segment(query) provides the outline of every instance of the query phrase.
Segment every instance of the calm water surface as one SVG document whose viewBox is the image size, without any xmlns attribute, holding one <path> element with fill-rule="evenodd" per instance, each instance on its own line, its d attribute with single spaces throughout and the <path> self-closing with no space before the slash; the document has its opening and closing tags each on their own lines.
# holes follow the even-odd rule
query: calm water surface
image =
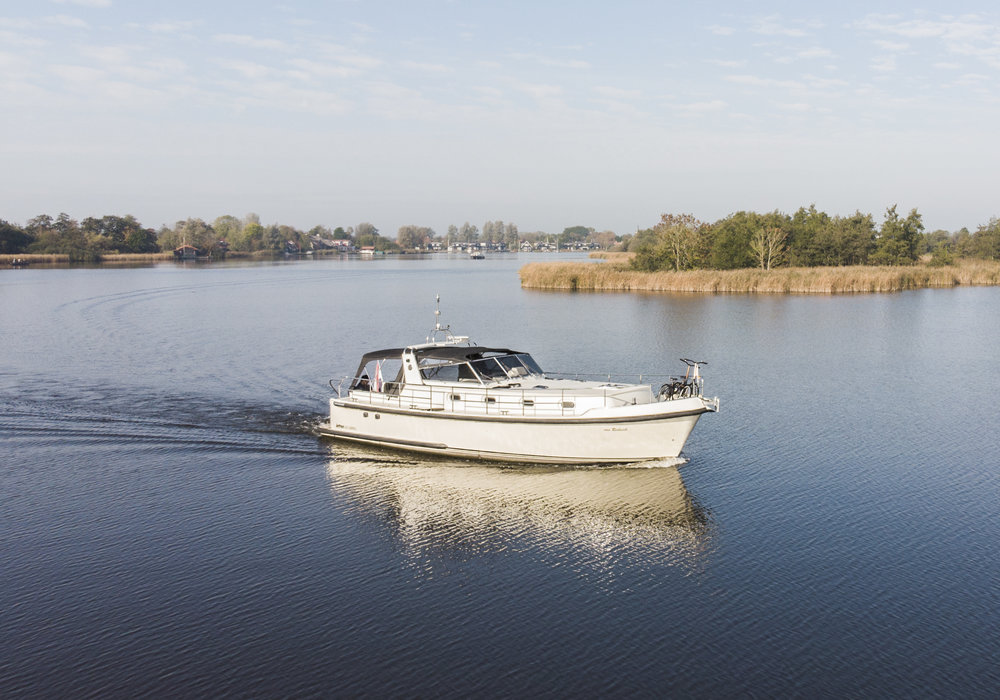
<svg viewBox="0 0 1000 700">
<path fill-rule="evenodd" d="M 250 696 L 608 696 L 995 697 L 1000 689 L 1000 422 L 995 411 L 1000 390 L 1000 288 L 931 290 L 879 296 L 775 297 L 539 293 L 520 290 L 516 271 L 526 257 L 474 261 L 457 258 L 311 261 L 271 264 L 0 271 L 0 697 Z M 311 433 L 326 407 L 328 379 L 353 372 L 362 351 L 423 339 L 433 325 L 434 294 L 441 294 L 445 322 L 482 343 L 525 348 L 549 370 L 677 372 L 681 355 L 707 360 L 706 389 L 722 398 L 722 413 L 703 417 L 687 446 L 684 463 L 593 469 L 514 467 L 435 460 L 323 442 Z"/>
</svg>

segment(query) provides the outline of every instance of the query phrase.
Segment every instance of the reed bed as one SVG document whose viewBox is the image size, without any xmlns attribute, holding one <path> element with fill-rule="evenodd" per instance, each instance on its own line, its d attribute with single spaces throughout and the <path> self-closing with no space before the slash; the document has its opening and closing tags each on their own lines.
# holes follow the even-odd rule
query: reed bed
<svg viewBox="0 0 1000 700">
<path fill-rule="evenodd" d="M 829 294 L 894 292 L 910 289 L 967 285 L 1000 286 L 1000 261 L 961 261 L 955 265 L 940 267 L 921 265 L 906 267 L 851 266 L 845 267 L 785 268 L 764 271 L 757 269 L 642 272 L 629 269 L 626 263 L 611 261 L 600 263 L 552 262 L 527 264 L 519 270 L 522 288 L 579 291 L 632 291 L 753 294 Z"/>
<path fill-rule="evenodd" d="M 71 257 L 67 254 L 39 254 L 20 253 L 16 254 L 0 254 L 0 264 L 5 266 L 10 264 L 15 260 L 23 260 L 29 263 L 40 264 L 46 264 L 69 263 Z"/>
<path fill-rule="evenodd" d="M 98 262 L 110 264 L 124 264 L 159 261 L 173 260 L 175 256 L 172 252 L 164 252 L 160 253 L 122 253 L 102 254 Z"/>
<path fill-rule="evenodd" d="M 611 262 L 629 262 L 634 257 L 634 253 L 618 251 L 595 251 L 589 253 L 588 258 L 601 259 Z"/>
<path fill-rule="evenodd" d="M 102 254 L 91 263 L 116 264 L 127 264 L 171 260 L 175 258 L 171 251 L 163 253 L 108 253 Z M 22 260 L 29 264 L 51 264 L 60 265 L 74 262 L 69 254 L 54 254 L 21 253 L 17 254 L 0 254 L 0 265 L 8 266 L 15 260 Z"/>
</svg>

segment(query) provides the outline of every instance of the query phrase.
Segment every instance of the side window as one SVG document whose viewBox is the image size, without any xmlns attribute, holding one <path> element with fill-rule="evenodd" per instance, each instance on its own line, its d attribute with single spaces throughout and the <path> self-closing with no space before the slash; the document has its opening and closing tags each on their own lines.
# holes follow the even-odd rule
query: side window
<svg viewBox="0 0 1000 700">
<path fill-rule="evenodd" d="M 459 378 L 459 365 L 451 364 L 443 364 L 427 367 L 421 370 L 421 374 L 425 379 L 437 381 L 457 381 Z"/>
</svg>

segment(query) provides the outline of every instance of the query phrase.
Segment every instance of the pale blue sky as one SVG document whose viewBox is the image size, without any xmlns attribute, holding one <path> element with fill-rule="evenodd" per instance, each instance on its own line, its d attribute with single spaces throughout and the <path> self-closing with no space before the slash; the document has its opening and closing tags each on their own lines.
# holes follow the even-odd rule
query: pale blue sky
<svg viewBox="0 0 1000 700">
<path fill-rule="evenodd" d="M 710 222 L 740 209 L 793 211 L 811 203 L 832 214 L 873 213 L 879 222 L 887 205 L 920 209 L 927 229 L 974 227 L 1000 213 L 994 170 L 1000 156 L 1000 8 L 989 2 L 703 2 L 393 2 L 37 0 L 0 0 L 0 217 L 20 223 L 40 213 L 74 215 L 132 214 L 153 228 L 183 218 L 257 212 L 265 224 L 348 226 L 369 220 L 390 237 L 403 224 L 427 225 L 443 234 L 448 224 L 503 219 L 528 232 L 582 225 L 625 233 L 654 224 L 663 212 L 688 212 Z"/>
</svg>

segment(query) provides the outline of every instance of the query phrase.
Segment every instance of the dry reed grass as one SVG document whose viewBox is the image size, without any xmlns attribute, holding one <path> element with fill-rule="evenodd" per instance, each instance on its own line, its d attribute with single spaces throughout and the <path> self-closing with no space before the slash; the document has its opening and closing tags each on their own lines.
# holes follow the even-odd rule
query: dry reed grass
<svg viewBox="0 0 1000 700">
<path fill-rule="evenodd" d="M 588 257 L 595 259 L 602 259 L 611 262 L 630 262 L 634 256 L 635 253 L 618 251 L 596 251 L 589 253 Z"/>
<path fill-rule="evenodd" d="M 161 253 L 133 254 L 125 253 L 101 254 L 99 262 L 110 264 L 125 264 L 141 262 L 147 262 L 171 260 L 175 257 L 172 252 L 165 252 Z"/>
<path fill-rule="evenodd" d="M 1000 286 L 1000 262 L 964 260 L 953 266 L 933 267 L 918 265 L 907 267 L 850 266 L 846 267 L 783 268 L 766 271 L 755 269 L 729 270 L 701 270 L 677 272 L 642 272 L 629 269 L 626 264 L 614 261 L 599 263 L 556 262 L 527 264 L 519 270 L 522 288 L 581 291 L 635 291 L 713 293 L 775 293 L 820 294 L 892 292 L 910 289 L 964 285 Z"/>
<path fill-rule="evenodd" d="M 125 264 L 168 260 L 172 260 L 174 257 L 172 252 L 160 253 L 139 254 L 131 253 L 114 253 L 102 254 L 96 262 L 107 264 Z M 0 265 L 6 266 L 16 259 L 23 260 L 30 264 L 68 264 L 72 262 L 69 254 L 53 254 L 21 253 L 19 254 L 0 254 Z"/>
<path fill-rule="evenodd" d="M 5 265 L 9 265 L 13 260 L 18 259 L 37 264 L 46 264 L 67 263 L 71 260 L 68 254 L 41 254 L 19 253 L 17 254 L 0 254 L 0 264 Z"/>
</svg>

